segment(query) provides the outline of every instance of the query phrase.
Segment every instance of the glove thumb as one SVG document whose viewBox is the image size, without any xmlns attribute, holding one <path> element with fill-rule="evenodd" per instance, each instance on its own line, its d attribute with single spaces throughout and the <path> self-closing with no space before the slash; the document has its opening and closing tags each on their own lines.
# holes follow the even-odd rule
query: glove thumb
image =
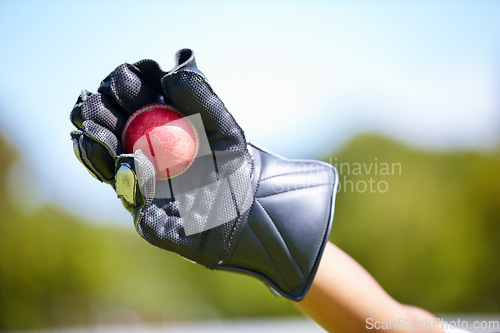
<svg viewBox="0 0 500 333">
<path fill-rule="evenodd" d="M 144 205 L 149 204 L 155 196 L 155 172 L 154 167 L 141 150 L 137 150 L 134 154 L 123 154 L 118 157 L 115 178 L 115 187 L 117 195 L 121 200 L 123 205 L 132 215 L 136 215 Z"/>
</svg>

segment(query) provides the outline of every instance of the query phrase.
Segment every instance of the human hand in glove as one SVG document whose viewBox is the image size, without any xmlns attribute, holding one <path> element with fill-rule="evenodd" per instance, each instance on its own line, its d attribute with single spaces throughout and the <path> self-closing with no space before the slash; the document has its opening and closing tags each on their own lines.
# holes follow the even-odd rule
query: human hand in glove
<svg viewBox="0 0 500 333">
<path fill-rule="evenodd" d="M 141 236 L 155 246 L 178 253 L 184 257 L 212 269 L 232 270 L 258 277 L 287 298 L 298 301 L 304 298 L 312 282 L 328 238 L 333 217 L 333 207 L 338 179 L 334 166 L 318 161 L 299 161 L 284 159 L 247 142 L 243 131 L 213 91 L 206 78 L 198 68 L 192 51 L 184 48 L 176 54 L 176 66 L 168 72 L 162 71 L 157 63 L 151 60 L 143 60 L 136 63 L 120 65 L 102 82 L 96 94 L 83 91 L 71 113 L 71 121 L 77 128 L 71 135 L 76 156 L 96 179 L 111 185 L 133 217 L 136 229 Z M 200 151 L 190 169 L 172 179 L 157 179 L 152 162 L 141 150 L 125 154 L 121 140 L 122 130 L 129 117 L 140 108 L 158 101 L 172 105 L 185 117 L 192 119 L 200 135 Z"/>
</svg>

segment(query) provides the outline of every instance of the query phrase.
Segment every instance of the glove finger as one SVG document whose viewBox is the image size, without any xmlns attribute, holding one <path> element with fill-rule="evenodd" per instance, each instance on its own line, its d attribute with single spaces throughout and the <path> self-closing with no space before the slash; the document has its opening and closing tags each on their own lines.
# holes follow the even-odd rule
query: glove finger
<svg viewBox="0 0 500 333">
<path fill-rule="evenodd" d="M 139 75 L 141 79 L 145 82 L 155 91 L 161 94 L 162 90 L 161 85 L 161 79 L 166 73 L 162 71 L 159 65 L 156 61 L 149 59 L 144 59 L 133 64 L 139 71 Z"/>
<path fill-rule="evenodd" d="M 80 95 L 71 113 L 70 117 L 72 122 L 77 128 L 81 129 L 84 121 L 89 120 L 104 127 L 113 132 L 115 136 L 119 137 L 120 136 L 125 123 L 128 117 L 124 112 L 105 95 L 99 93 L 93 94 L 87 91 L 83 91 Z"/>
<path fill-rule="evenodd" d="M 176 53 L 175 57 L 176 65 L 173 69 L 168 72 L 172 73 L 177 71 L 182 68 L 189 67 L 193 68 L 197 68 L 196 60 L 195 59 L 194 52 L 190 49 L 181 49 Z"/>
<path fill-rule="evenodd" d="M 102 182 L 107 182 L 106 176 L 99 172 L 86 157 L 85 152 L 82 148 L 82 145 L 85 138 L 82 132 L 80 130 L 71 132 L 71 136 L 73 143 L 73 149 L 74 153 L 77 158 L 88 171 L 95 178 Z"/>
<path fill-rule="evenodd" d="M 205 77 L 197 68 L 191 67 L 185 67 L 177 71 L 168 73 L 162 80 L 162 85 L 166 94 L 172 101 L 175 106 L 186 116 L 200 113 L 206 132 L 208 140 L 212 150 L 233 150 L 246 151 L 246 140 L 243 131 L 232 116 L 227 110 L 224 104 L 214 92 Z"/>
<path fill-rule="evenodd" d="M 108 96 L 122 107 L 126 113 L 131 114 L 140 108 L 146 105 L 157 102 L 162 102 L 163 98 L 161 92 L 161 88 L 159 84 L 152 85 L 153 78 L 144 79 L 145 75 L 141 73 L 141 67 L 148 72 L 152 72 L 155 66 L 150 63 L 153 61 L 145 60 L 142 64 L 138 63 L 139 67 L 135 65 L 127 64 L 126 63 L 119 66 L 109 75 L 103 80 L 98 90 L 98 92 Z"/>
<path fill-rule="evenodd" d="M 105 128 L 89 120 L 83 122 L 82 129 L 71 133 L 75 154 L 85 167 L 98 179 L 103 182 L 114 185 L 115 164 L 116 158 L 123 150 L 120 143 L 112 132 Z"/>
<path fill-rule="evenodd" d="M 123 148 L 121 142 L 117 138 L 115 134 L 101 125 L 97 124 L 90 120 L 83 122 L 82 130 L 85 135 L 104 146 L 109 153 L 115 160 L 117 156 L 123 153 Z"/>
</svg>

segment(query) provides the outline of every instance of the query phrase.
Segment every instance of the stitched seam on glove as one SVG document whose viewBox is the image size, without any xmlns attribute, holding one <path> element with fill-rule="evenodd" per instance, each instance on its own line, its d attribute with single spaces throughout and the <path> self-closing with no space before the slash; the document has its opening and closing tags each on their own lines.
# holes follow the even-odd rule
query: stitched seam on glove
<svg viewBox="0 0 500 333">
<path fill-rule="evenodd" d="M 234 250 L 237 246 L 239 242 L 239 238 L 237 241 L 234 245 L 234 247 L 232 244 L 233 240 L 236 235 L 237 232 L 241 232 L 243 229 L 244 225 L 248 223 L 248 220 L 251 214 L 250 214 L 253 208 L 255 203 L 255 199 L 254 199 L 251 205 L 248 210 L 245 220 L 241 220 L 236 224 L 230 237 L 229 245 L 228 245 L 230 249 L 234 249 L 229 251 L 225 258 L 222 259 L 223 262 L 227 262 L 231 260 Z M 255 188 L 253 195 L 253 199 L 254 198 L 256 198 L 256 195 L 259 188 L 260 181 L 258 181 Z M 252 162 L 254 162 L 253 157 L 252 158 Z M 253 177 L 256 177 L 255 173 Z"/>
<path fill-rule="evenodd" d="M 322 233 L 324 236 L 326 232 L 330 223 L 328 223 L 331 218 L 333 217 L 332 215 L 334 208 L 333 203 L 334 205 L 334 198 L 336 194 L 337 185 L 334 185 L 332 189 L 330 196 L 329 208 L 330 206 L 329 214 L 326 215 L 326 219 L 324 220 L 323 225 Z M 315 251 L 315 255 L 308 265 L 308 271 L 311 271 L 311 269 L 318 259 L 319 258 L 317 258 L 322 248 L 323 244 L 323 243 L 328 241 L 328 237 L 327 239 L 322 241 L 323 242 L 318 242 Z M 336 170 L 334 167 L 333 170 L 334 175 L 336 174 Z M 336 176 L 334 176 L 334 184 L 335 184 L 336 180 Z"/>
<path fill-rule="evenodd" d="M 191 67 L 186 67 L 186 68 L 182 68 L 176 71 L 171 74 L 167 74 L 167 76 L 173 75 L 181 73 L 192 73 L 203 78 L 205 83 L 207 83 L 207 85 L 210 89 L 210 92 L 214 94 L 215 94 L 212 89 L 208 82 L 208 81 L 205 76 L 200 73 L 200 72 L 188 69 L 185 69 Z"/>
<path fill-rule="evenodd" d="M 295 172 L 287 173 L 276 175 L 270 176 L 266 178 L 260 180 L 261 182 L 264 181 L 274 178 L 280 177 L 283 176 L 293 175 L 298 174 L 303 175 L 309 173 L 317 173 L 317 171 L 311 171 L 307 172 L 302 171 L 298 172 Z"/>
<path fill-rule="evenodd" d="M 253 233 L 255 234 L 261 243 L 264 249 L 266 249 L 266 251 L 273 264 L 273 265 L 278 273 L 280 278 L 278 278 L 286 287 L 290 288 L 283 276 L 281 271 L 278 268 L 275 261 L 271 255 L 269 253 L 265 245 L 262 241 L 259 235 L 254 229 L 250 223 L 248 224 Z M 241 263 L 243 267 L 249 264 L 247 263 Z"/>
<path fill-rule="evenodd" d="M 248 223 L 248 220 L 250 216 L 250 212 L 246 216 L 245 220 L 240 220 L 235 226 L 230 237 L 229 245 L 228 245 L 231 250 L 228 253 L 228 254 L 220 261 L 225 263 L 231 260 L 234 250 L 238 245 L 238 244 L 240 240 L 239 238 L 236 243 L 234 245 L 232 244 L 233 240 L 236 235 L 237 231 L 241 232 L 243 228 L 244 225 Z M 253 209 L 255 200 L 254 200 L 251 205 L 248 211 L 249 212 Z"/>
<path fill-rule="evenodd" d="M 296 259 L 293 254 L 289 249 L 288 245 L 283 237 L 280 232 L 273 220 L 263 205 L 259 200 L 256 200 L 256 201 L 260 206 L 266 214 L 271 222 L 275 229 L 278 233 L 281 239 L 286 246 L 286 249 L 290 256 L 292 258 L 295 265 L 298 269 L 299 273 L 300 271 L 302 275 L 302 279 L 304 276 L 304 274 L 299 265 Z"/>
<path fill-rule="evenodd" d="M 277 195 L 284 194 L 288 192 L 300 190 L 310 188 L 322 186 L 329 185 L 331 185 L 331 183 L 325 183 L 321 184 L 314 185 L 308 186 L 306 186 L 298 188 L 290 189 L 282 192 L 271 194 L 264 196 L 255 197 L 260 199 L 262 198 L 265 198 Z"/>
</svg>

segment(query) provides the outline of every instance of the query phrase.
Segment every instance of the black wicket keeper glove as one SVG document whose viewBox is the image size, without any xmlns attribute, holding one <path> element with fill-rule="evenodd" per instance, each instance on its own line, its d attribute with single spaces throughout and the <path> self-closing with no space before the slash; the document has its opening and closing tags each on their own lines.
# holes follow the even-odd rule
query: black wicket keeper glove
<svg viewBox="0 0 500 333">
<path fill-rule="evenodd" d="M 132 215 L 137 232 L 150 243 L 166 250 L 175 252 L 210 269 L 231 270 L 255 276 L 289 299 L 298 301 L 304 298 L 313 280 L 330 233 L 338 176 L 334 167 L 326 163 L 315 161 L 288 160 L 248 143 L 242 130 L 214 92 L 202 72 L 197 68 L 193 52 L 184 48 L 176 54 L 176 65 L 171 71 L 163 72 L 157 63 L 151 60 L 143 60 L 136 63 L 120 65 L 102 81 L 97 93 L 82 92 L 71 113 L 71 121 L 78 129 L 71 133 L 75 155 L 95 178 L 112 186 L 124 205 Z M 140 150 L 125 154 L 120 140 L 123 127 L 130 115 L 142 107 L 159 101 L 175 106 L 183 116 L 193 120 L 200 135 L 200 151 L 191 167 L 185 173 L 170 179 L 156 179 L 153 164 Z"/>
</svg>

